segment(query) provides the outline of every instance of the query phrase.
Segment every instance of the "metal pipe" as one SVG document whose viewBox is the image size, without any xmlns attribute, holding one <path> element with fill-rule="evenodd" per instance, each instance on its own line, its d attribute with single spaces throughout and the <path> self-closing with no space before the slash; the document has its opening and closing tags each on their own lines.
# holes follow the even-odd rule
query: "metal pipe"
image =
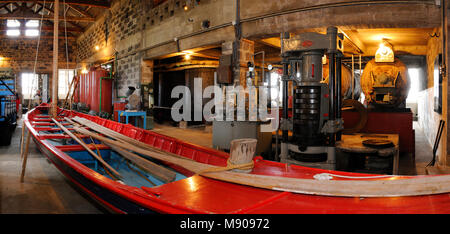
<svg viewBox="0 0 450 234">
<path fill-rule="evenodd" d="M 283 49 L 283 39 L 288 38 L 290 37 L 289 33 L 281 33 L 280 36 L 281 42 L 280 40 L 281 46 L 281 53 L 283 70 L 282 83 L 283 81 L 282 103 L 283 107 L 282 124 L 282 143 L 287 143 L 288 141 L 288 131 L 285 127 L 289 117 L 288 116 L 288 92 L 289 66 L 289 62 L 285 56 Z"/>
<path fill-rule="evenodd" d="M 360 53 L 359 58 L 359 73 L 360 81 L 361 83 L 362 71 L 362 57 Z M 361 94 L 359 98 L 361 101 Z M 356 86 L 356 81 L 355 84 Z M 362 94 L 362 91 L 361 92 Z"/>
<path fill-rule="evenodd" d="M 447 38 L 446 40 L 447 35 L 446 34 L 448 25 L 447 24 L 446 15 L 447 7 L 446 0 L 442 0 L 442 24 L 441 22 L 442 26 L 442 67 L 444 72 L 443 76 L 447 76 L 446 73 L 447 68 L 446 67 L 446 62 L 447 44 Z"/>
<path fill-rule="evenodd" d="M 336 57 L 336 105 L 335 109 L 336 113 L 336 119 L 340 120 L 342 116 L 342 109 L 341 111 L 342 103 L 342 97 L 341 93 L 342 87 L 342 81 L 341 83 L 342 77 L 342 70 L 341 68 L 342 64 L 341 60 L 342 58 L 340 54 L 339 53 Z M 342 140 L 341 139 L 342 132 L 340 130 L 336 135 L 336 140 L 338 141 Z"/>
<path fill-rule="evenodd" d="M 351 76 L 352 80 L 351 82 L 352 92 L 352 99 L 354 99 L 354 94 L 355 78 L 354 63 L 354 56 L 352 53 L 352 78 Z"/>
<path fill-rule="evenodd" d="M 336 105 L 335 102 L 336 98 L 335 93 L 335 56 L 334 52 L 332 52 L 328 54 L 329 58 L 329 96 L 330 100 L 329 105 L 330 106 L 329 113 L 329 119 L 331 120 L 335 120 L 335 109 Z M 332 133 L 329 136 L 329 142 L 330 146 L 334 146 L 335 142 L 335 135 L 336 134 Z"/>
<path fill-rule="evenodd" d="M 289 118 L 288 113 L 288 107 L 289 109 L 288 100 L 289 95 L 288 92 L 288 84 L 289 86 L 288 80 L 288 76 L 289 62 L 287 61 L 283 58 L 283 80 L 282 78 L 283 86 L 283 97 L 282 102 L 283 100 L 283 125 L 286 126 L 285 124 L 286 124 Z M 282 142 L 287 143 L 288 141 L 288 130 L 284 128 L 283 127 L 282 136 Z"/>
<path fill-rule="evenodd" d="M 336 59 L 337 47 L 336 43 L 337 35 L 337 31 L 338 31 L 336 27 L 327 27 L 327 34 L 330 40 L 329 50 L 327 51 L 329 58 L 329 94 L 330 102 L 329 119 L 333 122 L 336 118 L 336 110 L 337 112 L 336 105 L 336 82 L 335 78 L 336 66 L 335 68 L 336 63 Z M 335 144 L 335 140 L 336 133 L 329 133 L 329 144 L 332 148 Z"/>
</svg>

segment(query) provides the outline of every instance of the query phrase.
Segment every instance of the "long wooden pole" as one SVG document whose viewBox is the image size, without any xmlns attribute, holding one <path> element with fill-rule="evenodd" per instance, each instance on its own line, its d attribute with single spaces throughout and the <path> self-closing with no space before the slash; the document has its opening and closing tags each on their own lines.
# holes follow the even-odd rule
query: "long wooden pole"
<svg viewBox="0 0 450 234">
<path fill-rule="evenodd" d="M 68 99 L 70 95 L 72 88 L 73 84 L 74 86 L 75 78 L 73 78 L 69 86 L 69 88 L 63 103 L 62 108 L 65 108 L 65 106 L 67 102 L 69 99 Z M 70 105 L 70 100 L 69 103 Z"/>
<path fill-rule="evenodd" d="M 23 183 L 24 181 L 24 177 L 26 168 L 27 160 L 29 149 L 30 140 L 31 136 L 31 134 L 28 130 L 28 134 L 26 142 L 25 150 L 23 154 L 21 154 L 21 158 L 23 158 L 22 167 L 21 175 L 20 178 L 20 182 Z M 23 127 L 26 128 L 25 123 Z"/>
<path fill-rule="evenodd" d="M 158 179 L 166 183 L 174 181 L 176 177 L 176 173 L 155 163 L 154 163 L 139 156 L 120 147 L 110 144 L 106 143 L 104 144 L 108 146 L 121 155 L 132 162 L 136 165 L 152 175 Z"/>
<path fill-rule="evenodd" d="M 101 125 L 95 123 L 87 119 L 76 116 L 70 120 L 69 118 L 65 117 L 65 120 L 73 124 L 72 120 L 76 121 L 78 123 L 88 127 L 107 136 L 120 141 L 126 142 L 128 143 L 148 150 L 166 154 L 170 154 L 171 156 L 178 157 L 182 157 L 182 156 L 168 152 L 166 152 L 142 142 L 114 131 Z M 184 157 L 182 158 L 186 159 L 188 159 Z"/>
<path fill-rule="evenodd" d="M 55 0 L 54 3 L 54 21 L 53 48 L 53 63 L 52 84 L 52 94 L 51 113 L 53 117 L 53 118 L 57 118 L 57 114 L 58 94 L 58 39 L 59 11 L 59 0 Z"/>
<path fill-rule="evenodd" d="M 409 178 L 402 179 L 401 177 L 393 176 L 391 178 L 380 180 L 374 180 L 368 175 L 367 179 L 357 180 L 326 180 L 304 179 L 275 176 L 271 176 L 252 174 L 248 174 L 226 171 L 213 171 L 218 167 L 186 159 L 174 157 L 160 153 L 146 150 L 124 142 L 119 142 L 93 133 L 85 129 L 78 127 L 73 127 L 76 131 L 92 137 L 104 142 L 120 147 L 124 147 L 135 152 L 180 166 L 195 173 L 199 173 L 203 176 L 223 181 L 256 187 L 261 188 L 297 193 L 330 196 L 355 197 L 387 197 L 410 196 L 450 193 L 450 175 Z M 206 170 L 211 172 L 202 174 Z"/>
<path fill-rule="evenodd" d="M 122 176 L 113 168 L 107 163 L 99 156 L 94 152 L 82 141 L 56 120 L 52 118 L 52 121 L 59 127 L 67 134 L 73 139 L 79 143 L 84 148 L 95 158 L 112 172 L 120 178 L 122 178 Z"/>
<path fill-rule="evenodd" d="M 104 144 L 108 146 L 114 150 L 122 156 L 126 158 L 138 166 L 142 169 L 156 177 L 158 179 L 166 183 L 174 181 L 176 176 L 176 173 L 155 163 L 152 162 L 145 159 L 140 156 L 128 151 L 124 148 L 113 145 L 103 142 Z M 70 118 L 65 117 L 65 120 L 75 126 L 81 126 L 81 124 L 73 122 Z M 109 134 L 104 134 L 110 137 L 121 142 L 123 141 L 112 136 Z"/>
</svg>

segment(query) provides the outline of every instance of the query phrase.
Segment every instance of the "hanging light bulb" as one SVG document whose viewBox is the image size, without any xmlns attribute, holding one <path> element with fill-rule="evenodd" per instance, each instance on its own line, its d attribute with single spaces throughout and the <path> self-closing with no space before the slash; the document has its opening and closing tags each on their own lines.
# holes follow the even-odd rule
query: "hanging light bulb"
<svg viewBox="0 0 450 234">
<path fill-rule="evenodd" d="M 375 62 L 394 62 L 394 55 L 393 46 L 385 39 L 383 39 L 379 46 L 378 50 L 376 51 L 375 58 Z"/>
</svg>

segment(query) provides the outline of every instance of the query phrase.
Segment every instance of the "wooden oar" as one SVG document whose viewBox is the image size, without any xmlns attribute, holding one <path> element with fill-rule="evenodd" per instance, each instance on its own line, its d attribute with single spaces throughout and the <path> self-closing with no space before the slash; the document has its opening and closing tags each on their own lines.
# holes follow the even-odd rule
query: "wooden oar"
<svg viewBox="0 0 450 234">
<path fill-rule="evenodd" d="M 95 158 L 112 172 L 117 176 L 120 178 L 122 178 L 122 176 L 100 157 L 94 152 L 82 141 L 72 133 L 68 130 L 61 124 L 59 122 L 52 118 L 52 121 L 57 125 L 67 134 L 73 139 L 79 143 L 84 148 Z"/>
<path fill-rule="evenodd" d="M 29 145 L 31 137 L 31 132 L 28 131 L 28 133 L 26 143 L 25 150 L 22 155 L 21 153 L 21 158 L 23 158 L 22 167 L 22 169 L 20 178 L 20 182 L 23 183 L 24 181 L 25 172 L 26 168 L 28 155 L 29 149 Z M 26 128 L 25 124 L 23 124 L 23 128 Z"/>
<path fill-rule="evenodd" d="M 82 134 L 91 136 L 99 140 L 119 147 L 123 147 L 141 154 L 171 163 L 182 167 L 193 172 L 201 174 L 203 176 L 223 181 L 262 188 L 297 193 L 330 196 L 357 197 L 387 197 L 410 196 L 450 193 L 450 175 L 438 176 L 432 176 L 413 178 L 407 178 L 403 179 L 395 176 L 385 180 L 326 180 L 304 179 L 239 173 L 227 171 L 203 173 L 201 172 L 218 167 L 186 159 L 173 157 L 169 155 L 146 150 L 127 143 L 115 141 L 91 132 L 90 131 L 76 126 L 74 129 Z"/>
<path fill-rule="evenodd" d="M 122 156 L 126 158 L 134 163 L 139 167 L 150 174 L 154 176 L 158 179 L 166 183 L 174 181 L 176 177 L 176 173 L 166 168 L 145 159 L 140 156 L 128 151 L 125 149 L 105 143 L 105 145 L 108 145 L 110 147 Z M 82 126 L 79 124 L 74 122 L 70 119 L 66 117 L 64 118 L 70 123 L 75 126 Z"/>
<path fill-rule="evenodd" d="M 110 147 L 119 154 L 132 162 L 137 166 L 141 168 L 145 171 L 149 173 L 158 179 L 164 182 L 164 183 L 168 183 L 174 181 L 176 176 L 176 173 L 172 171 L 157 164 L 147 160 L 139 156 L 120 147 L 107 143 L 104 144 Z"/>
<path fill-rule="evenodd" d="M 179 155 L 164 151 L 157 148 L 149 145 L 145 143 L 124 135 L 114 131 L 101 125 L 95 123 L 87 119 L 76 116 L 77 117 L 71 118 L 78 123 L 90 128 L 91 129 L 103 134 L 116 140 L 118 140 L 122 142 L 126 142 L 130 144 L 135 145 L 148 150 L 157 152 L 165 154 L 169 154 L 173 156 L 174 157 L 181 157 L 184 159 L 188 159 Z M 73 123 L 75 123 L 68 118 L 66 116 L 65 118 L 68 122 Z M 193 159 L 189 159 L 187 160 L 191 160 Z"/>
<path fill-rule="evenodd" d="M 76 76 L 75 79 L 73 78 L 69 86 L 69 88 L 63 103 L 62 107 L 61 107 L 62 109 L 66 107 L 65 106 L 70 95 L 72 87 L 76 79 Z"/>
</svg>

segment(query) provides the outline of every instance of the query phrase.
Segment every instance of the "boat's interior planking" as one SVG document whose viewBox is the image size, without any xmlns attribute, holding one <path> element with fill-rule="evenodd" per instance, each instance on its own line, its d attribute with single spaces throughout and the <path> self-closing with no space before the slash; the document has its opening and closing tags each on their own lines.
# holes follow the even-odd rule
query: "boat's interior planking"
<svg viewBox="0 0 450 234">
<path fill-rule="evenodd" d="M 99 149 L 101 158 L 122 175 L 122 178 L 115 178 L 109 173 L 105 169 L 90 153 L 85 150 L 78 150 L 74 147 L 73 150 L 67 149 L 63 152 L 87 167 L 112 180 L 119 180 L 120 182 L 130 186 L 139 187 L 152 187 L 161 185 L 165 183 L 133 164 L 116 152 L 108 147 Z M 63 135 L 64 133 L 57 125 L 52 122 L 40 121 L 38 120 L 32 123 L 38 133 L 48 135 L 44 141 L 56 146 L 77 146 L 81 146 L 76 141 L 70 138 L 62 138 L 58 137 L 52 138 L 50 135 Z M 82 141 L 88 145 L 101 145 L 100 141 L 86 137 L 81 137 Z M 186 176 L 168 167 L 165 167 L 177 173 L 174 181 L 180 180 L 186 178 Z M 59 122 L 64 125 L 68 129 L 70 130 L 74 127 L 66 121 Z M 152 160 L 147 157 L 142 156 L 147 159 L 162 166 L 164 166 L 156 160 Z M 93 151 L 98 154 L 96 149 L 94 147 Z"/>
</svg>

